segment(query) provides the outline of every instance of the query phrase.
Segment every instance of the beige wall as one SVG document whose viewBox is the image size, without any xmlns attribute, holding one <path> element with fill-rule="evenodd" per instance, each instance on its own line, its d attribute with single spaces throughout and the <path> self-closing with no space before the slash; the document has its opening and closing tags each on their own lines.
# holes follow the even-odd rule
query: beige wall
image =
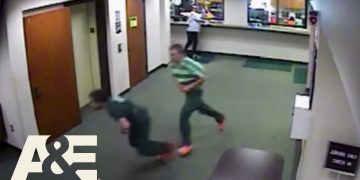
<svg viewBox="0 0 360 180">
<path fill-rule="evenodd" d="M 239 25 L 247 25 L 247 20 L 248 4 L 248 0 L 224 0 L 224 24 Z"/>
<path fill-rule="evenodd" d="M 323 168 L 328 142 L 333 141 L 352 145 L 356 146 L 360 146 L 359 130 L 360 116 L 360 70 L 359 72 L 360 63 L 359 59 L 360 55 L 359 49 L 360 45 L 360 21 L 354 21 L 349 24 L 349 18 L 356 17 L 360 15 L 358 8 L 360 5 L 360 1 L 356 0 L 345 0 L 341 1 L 335 0 L 315 0 L 316 9 L 320 10 L 321 22 L 319 57 L 319 63 L 316 76 L 314 107 L 312 117 L 314 121 L 310 137 L 305 150 L 304 159 L 299 175 L 299 180 L 334 180 L 336 175 L 325 170 Z M 341 177 L 341 180 L 360 180 L 359 174 L 356 178 L 345 177 Z"/>
<path fill-rule="evenodd" d="M 359 145 L 355 126 L 351 112 L 349 102 L 346 97 L 344 88 L 334 61 L 334 56 L 333 56 L 326 40 L 324 36 L 321 36 L 320 43 L 319 58 L 319 62 L 316 74 L 314 101 L 314 105 L 312 115 L 312 120 L 313 122 L 309 137 L 304 154 L 304 160 L 302 164 L 302 168 L 300 171 L 298 180 L 308 180 L 312 179 L 321 180 L 331 180 L 335 179 L 335 175 L 326 170 L 322 169 L 325 161 L 326 153 L 329 141 L 333 141 L 338 142 L 355 145 Z M 340 180 L 348 180 L 345 177 Z"/>
<path fill-rule="evenodd" d="M 113 96 L 115 96 L 122 92 L 126 90 L 130 87 L 129 64 L 128 50 L 127 39 L 127 29 L 126 6 L 126 0 L 108 0 L 108 8 L 107 6 L 108 14 L 107 28 L 108 46 L 108 54 L 110 59 L 113 59 L 109 63 L 110 78 L 112 93 Z M 115 12 L 119 10 L 121 17 L 120 17 L 122 24 L 122 31 L 120 34 L 116 34 L 116 30 L 115 25 L 116 19 Z M 120 43 L 122 46 L 122 52 L 118 52 L 118 46 Z"/>
<path fill-rule="evenodd" d="M 170 7 L 169 1 L 149 0 L 145 0 L 146 24 L 146 30 L 148 63 L 148 71 L 150 71 L 165 63 L 169 62 L 168 52 L 167 51 L 170 44 L 170 12 L 169 5 Z"/>
<path fill-rule="evenodd" d="M 88 104 L 89 102 L 88 94 L 93 90 L 100 87 L 99 61 L 98 54 L 96 33 L 90 33 L 90 27 L 96 27 L 94 4 L 93 3 L 89 4 L 85 3 L 87 4 L 82 4 L 71 7 L 72 34 L 73 40 L 74 56 L 75 64 L 78 95 L 79 103 L 81 108 Z"/>
<path fill-rule="evenodd" d="M 24 135 L 22 131 L 16 132 L 11 131 L 10 125 L 15 129 L 23 129 L 22 124 L 20 120 L 19 111 L 17 108 L 17 100 L 15 88 L 14 84 L 14 80 L 11 69 L 10 62 L 7 60 L 9 59 L 8 46 L 6 32 L 6 26 L 4 12 L 0 12 L 0 72 L 0 101 L 2 109 L 3 116 L 7 134 L 7 139 L 6 139 L 8 143 L 14 146 L 21 146 L 24 142 L 24 138 L 23 140 Z"/>
<path fill-rule="evenodd" d="M 314 1 L 318 4 L 321 12 L 321 23 L 323 31 L 323 35 L 326 40 L 333 55 L 335 64 L 339 72 L 341 81 L 343 83 L 347 98 L 350 104 L 350 108 L 354 118 L 354 124 L 357 129 L 359 139 L 360 137 L 360 80 L 359 82 L 360 73 L 359 69 L 360 65 L 359 56 L 360 58 L 360 21 L 349 21 L 351 18 L 360 16 L 359 6 L 360 8 L 360 1 L 356 0 L 345 0 L 341 1 L 331 0 L 325 2 L 321 0 Z"/>
</svg>

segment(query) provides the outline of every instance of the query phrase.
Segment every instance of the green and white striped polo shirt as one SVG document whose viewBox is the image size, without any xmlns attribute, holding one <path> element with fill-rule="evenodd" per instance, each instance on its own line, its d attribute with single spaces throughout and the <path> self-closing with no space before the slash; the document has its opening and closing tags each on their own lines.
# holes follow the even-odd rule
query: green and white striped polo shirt
<svg viewBox="0 0 360 180">
<path fill-rule="evenodd" d="M 205 70 L 203 66 L 199 63 L 188 57 L 186 57 L 179 63 L 171 63 L 170 66 L 171 68 L 172 74 L 176 79 L 179 83 L 183 84 L 187 84 L 192 82 L 198 79 L 199 78 L 204 78 L 205 76 Z"/>
</svg>

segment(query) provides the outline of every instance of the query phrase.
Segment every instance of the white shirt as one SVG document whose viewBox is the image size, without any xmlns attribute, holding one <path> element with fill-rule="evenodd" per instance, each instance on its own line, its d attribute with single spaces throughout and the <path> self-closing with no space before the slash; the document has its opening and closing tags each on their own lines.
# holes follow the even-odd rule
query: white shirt
<svg viewBox="0 0 360 180">
<path fill-rule="evenodd" d="M 180 6 L 182 2 L 181 0 L 172 0 L 172 4 L 178 6 Z"/>
<path fill-rule="evenodd" d="M 188 26 L 187 31 L 190 32 L 200 32 L 201 28 L 201 22 L 198 21 L 202 21 L 201 14 L 195 12 L 191 12 L 188 19 Z"/>
</svg>

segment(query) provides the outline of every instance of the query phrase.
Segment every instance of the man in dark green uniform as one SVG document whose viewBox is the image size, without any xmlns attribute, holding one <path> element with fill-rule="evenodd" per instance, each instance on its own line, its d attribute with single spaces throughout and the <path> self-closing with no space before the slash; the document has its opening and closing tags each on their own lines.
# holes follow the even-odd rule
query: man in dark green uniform
<svg viewBox="0 0 360 180">
<path fill-rule="evenodd" d="M 163 142 L 153 141 L 149 140 L 150 126 L 150 118 L 146 108 L 134 104 L 130 101 L 119 96 L 111 98 L 102 90 L 95 90 L 89 95 L 93 103 L 105 108 L 108 112 L 110 116 L 118 122 L 119 128 L 123 134 L 129 134 L 129 142 L 132 147 L 136 148 L 139 154 L 145 156 L 156 156 L 160 160 L 167 160 L 171 158 L 173 154 L 174 148 L 174 144 L 167 142 Z"/>
<path fill-rule="evenodd" d="M 171 63 L 170 66 L 173 77 L 177 80 L 178 84 L 179 90 L 186 95 L 185 103 L 181 110 L 180 117 L 180 130 L 182 137 L 182 144 L 178 151 L 181 156 L 185 156 L 192 152 L 191 131 L 190 118 L 193 112 L 198 111 L 202 114 L 209 116 L 214 118 L 218 125 L 218 129 L 222 132 L 224 129 L 225 116 L 217 111 L 205 103 L 202 97 L 203 93 L 202 86 L 205 80 L 205 70 L 203 66 L 199 63 L 190 58 L 185 56 L 184 50 L 182 46 L 178 44 L 174 44 L 170 48 Z"/>
</svg>

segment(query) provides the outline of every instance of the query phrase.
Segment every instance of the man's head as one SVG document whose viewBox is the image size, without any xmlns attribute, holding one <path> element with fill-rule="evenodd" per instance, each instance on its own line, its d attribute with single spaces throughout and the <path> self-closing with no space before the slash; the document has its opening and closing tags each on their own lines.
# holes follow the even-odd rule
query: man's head
<svg viewBox="0 0 360 180">
<path fill-rule="evenodd" d="M 193 4 L 192 7 L 192 9 L 194 12 L 201 13 L 201 9 L 200 5 L 196 4 Z"/>
<path fill-rule="evenodd" d="M 108 94 L 105 91 L 101 90 L 96 90 L 92 91 L 89 95 L 90 99 L 91 99 L 92 103 L 96 104 L 97 106 L 104 107 L 109 98 Z"/>
<path fill-rule="evenodd" d="M 172 62 L 178 63 L 182 61 L 185 55 L 184 53 L 184 49 L 182 45 L 178 44 L 174 44 L 172 45 L 171 45 L 169 49 L 170 51 L 170 55 Z"/>
</svg>

